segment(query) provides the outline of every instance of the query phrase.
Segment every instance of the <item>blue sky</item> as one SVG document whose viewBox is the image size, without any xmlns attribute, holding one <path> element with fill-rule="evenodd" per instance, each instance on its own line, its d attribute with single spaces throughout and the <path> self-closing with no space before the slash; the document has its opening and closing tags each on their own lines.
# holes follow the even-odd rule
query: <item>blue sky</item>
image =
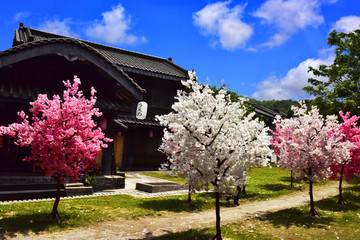
<svg viewBox="0 0 360 240">
<path fill-rule="evenodd" d="M 301 89 L 307 85 L 307 79 L 311 76 L 307 72 L 308 67 L 332 63 L 334 50 L 329 48 L 325 40 L 333 29 L 348 32 L 360 27 L 360 0 L 253 0 L 249 1 L 167 0 L 126 0 L 120 1 L 70 0 L 36 1 L 19 0 L 3 2 L 0 12 L 0 51 L 11 48 L 14 30 L 18 28 L 19 22 L 23 22 L 24 26 L 74 37 L 165 58 L 171 57 L 175 63 L 188 70 L 195 70 L 200 82 L 215 85 L 223 83 L 229 84 L 231 89 L 245 96 L 260 100 L 279 99 L 297 99 L 308 97 Z"/>
</svg>

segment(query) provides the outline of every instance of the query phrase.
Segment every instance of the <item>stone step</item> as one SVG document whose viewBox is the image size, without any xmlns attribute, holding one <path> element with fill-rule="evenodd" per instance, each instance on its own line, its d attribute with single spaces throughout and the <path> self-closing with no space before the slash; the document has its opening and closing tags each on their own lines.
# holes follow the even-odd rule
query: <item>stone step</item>
<svg viewBox="0 0 360 240">
<path fill-rule="evenodd" d="M 136 189 L 138 190 L 147 192 L 152 193 L 164 192 L 169 191 L 184 190 L 188 189 L 188 185 L 186 184 L 181 184 L 173 182 L 148 182 L 144 183 L 136 183 Z"/>
<path fill-rule="evenodd" d="M 25 190 L 5 191 L 0 191 L 0 201 L 19 200 L 33 199 L 54 198 L 56 197 L 57 190 L 55 189 L 44 189 L 42 190 Z M 66 194 L 65 189 L 60 189 L 60 196 L 62 197 L 66 196 Z"/>
<path fill-rule="evenodd" d="M 0 185 L 14 184 L 18 184 L 37 183 L 55 183 L 57 182 L 53 179 L 55 178 L 44 176 L 0 176 Z"/>
<path fill-rule="evenodd" d="M 72 183 L 66 183 L 65 186 L 66 188 L 71 187 L 82 187 L 85 185 L 81 182 L 76 182 Z"/>
<path fill-rule="evenodd" d="M 102 176 L 97 176 L 95 182 L 94 186 L 94 191 L 100 191 L 110 189 L 120 189 L 125 187 L 125 177 L 121 176 L 111 175 L 106 175 Z"/>
<path fill-rule="evenodd" d="M 11 191 L 30 190 L 36 190 L 57 189 L 57 184 L 55 183 L 22 183 L 18 184 L 14 183 L 10 183 L 6 184 L 1 184 L 0 187 L 0 192 L 5 191 Z M 64 188 L 63 184 L 61 188 Z"/>
<path fill-rule="evenodd" d="M 89 186 L 67 186 L 65 187 L 66 191 L 66 196 L 72 196 L 85 195 L 89 195 L 93 194 L 93 187 Z"/>
<path fill-rule="evenodd" d="M 11 179 L 7 177 L 1 177 L 0 180 L 5 180 L 0 185 L 0 201 L 18 200 L 33 199 L 51 198 L 55 198 L 57 193 L 57 183 L 52 178 L 44 177 L 35 177 L 27 176 L 19 177 L 15 176 L 13 181 L 7 181 Z M 61 197 L 65 196 L 65 188 L 63 184 L 61 184 L 60 193 Z"/>
</svg>

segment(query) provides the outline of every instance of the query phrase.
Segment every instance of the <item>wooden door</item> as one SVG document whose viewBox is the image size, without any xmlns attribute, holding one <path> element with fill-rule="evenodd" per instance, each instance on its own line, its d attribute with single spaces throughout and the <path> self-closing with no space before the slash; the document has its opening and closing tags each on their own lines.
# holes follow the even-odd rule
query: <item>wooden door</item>
<svg viewBox="0 0 360 240">
<path fill-rule="evenodd" d="M 124 141 L 124 137 L 123 135 L 119 136 L 117 134 L 114 138 L 114 155 L 116 168 L 121 168 L 123 165 L 123 155 Z"/>
</svg>

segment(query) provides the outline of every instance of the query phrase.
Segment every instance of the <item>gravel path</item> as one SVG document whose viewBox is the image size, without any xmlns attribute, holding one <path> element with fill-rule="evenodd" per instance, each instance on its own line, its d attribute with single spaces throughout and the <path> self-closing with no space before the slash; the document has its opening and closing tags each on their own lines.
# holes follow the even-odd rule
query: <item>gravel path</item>
<svg viewBox="0 0 360 240">
<path fill-rule="evenodd" d="M 16 239 L 35 239 L 39 240 L 50 239 L 54 240 L 75 239 L 81 239 L 85 240 L 96 239 L 148 239 L 154 236 L 158 236 L 170 232 L 185 231 L 192 228 L 200 228 L 204 227 L 215 226 L 215 211 L 207 211 L 198 213 L 170 213 L 160 217 L 147 217 L 136 220 L 128 220 L 120 219 L 116 221 L 109 221 L 97 223 L 87 227 L 83 227 L 50 234 L 46 233 L 37 235 L 25 235 L 17 236 Z M 260 201 L 244 204 L 237 207 L 225 208 L 221 208 L 221 223 L 225 224 L 242 220 L 249 217 L 279 210 L 308 204 L 309 200 L 308 191 L 294 193 L 283 197 L 264 201 Z M 313 199 L 318 200 L 339 194 L 338 193 L 337 183 L 324 187 L 320 186 L 316 186 Z"/>
</svg>

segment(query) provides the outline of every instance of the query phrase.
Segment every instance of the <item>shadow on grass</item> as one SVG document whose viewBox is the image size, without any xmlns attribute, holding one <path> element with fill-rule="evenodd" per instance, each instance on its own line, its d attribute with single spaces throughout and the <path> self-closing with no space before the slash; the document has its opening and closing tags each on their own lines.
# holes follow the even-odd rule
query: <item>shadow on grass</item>
<svg viewBox="0 0 360 240">
<path fill-rule="evenodd" d="M 289 176 L 281 177 L 279 181 L 286 183 L 288 183 L 289 187 L 290 186 L 291 180 L 290 174 L 289 172 Z M 293 183 L 296 184 L 302 184 L 303 182 L 303 180 L 298 178 L 294 178 L 296 179 L 293 179 Z"/>
<path fill-rule="evenodd" d="M 359 187 L 355 186 L 356 187 L 348 187 L 344 193 L 343 191 L 343 196 L 345 200 L 345 204 L 337 204 L 338 196 L 336 196 L 315 202 L 315 207 L 319 213 L 320 217 L 309 217 L 308 214 L 310 209 L 309 205 L 302 207 L 287 209 L 272 213 L 267 214 L 262 216 L 259 220 L 267 220 L 271 222 L 275 227 L 283 226 L 288 228 L 293 225 L 307 227 L 321 228 L 325 225 L 331 225 L 332 222 L 336 221 L 331 215 L 331 213 L 338 212 L 338 213 L 345 212 L 359 211 L 360 208 Z M 357 191 L 350 191 L 351 188 L 355 189 Z"/>
<path fill-rule="evenodd" d="M 342 204 L 338 204 L 338 195 L 331 198 L 324 199 L 320 201 L 316 202 L 316 206 L 320 209 L 324 211 L 339 212 L 356 211 L 360 209 L 360 200 L 359 195 L 355 193 L 348 189 L 347 190 L 343 192 L 343 197 L 344 203 Z"/>
<path fill-rule="evenodd" d="M 261 188 L 264 189 L 271 191 L 290 190 L 289 189 L 298 189 L 296 188 L 291 188 L 290 185 L 291 184 L 286 184 L 278 183 L 276 184 L 269 184 L 261 185 Z"/>
<path fill-rule="evenodd" d="M 161 240 L 171 240 L 186 239 L 190 239 L 207 240 L 212 238 L 215 234 L 216 233 L 212 231 L 207 228 L 203 229 L 192 229 L 184 232 L 174 233 L 168 233 L 168 234 L 157 237 L 154 237 L 150 239 Z"/>
<path fill-rule="evenodd" d="M 360 185 L 349 185 L 351 186 L 347 186 L 343 188 L 344 192 L 349 191 L 351 191 L 360 192 Z"/>
<path fill-rule="evenodd" d="M 281 177 L 281 179 L 276 183 L 272 183 L 264 184 L 260 185 L 260 189 L 261 187 L 262 189 L 274 192 L 283 190 L 287 190 L 296 191 L 303 190 L 303 189 L 308 186 L 305 183 L 305 186 L 303 180 L 299 179 L 294 179 L 293 182 L 294 187 L 291 187 L 291 180 L 290 176 L 288 177 Z"/>
<path fill-rule="evenodd" d="M 187 196 L 182 196 L 178 198 L 162 199 L 154 198 L 156 199 L 145 199 L 139 203 L 139 207 L 146 209 L 149 209 L 155 211 L 183 212 L 203 211 L 211 209 L 215 207 L 215 202 L 214 193 L 208 192 L 210 193 L 199 193 L 192 196 L 192 201 L 187 203 Z M 226 201 L 221 201 L 220 206 L 222 207 L 226 207 Z"/>
<path fill-rule="evenodd" d="M 301 208 L 295 208 L 287 209 L 276 212 L 263 215 L 259 220 L 268 220 L 276 227 L 284 226 L 284 227 L 288 228 L 295 225 L 296 226 L 307 228 L 310 226 L 316 228 L 321 228 L 325 225 L 329 225 L 335 221 L 332 217 L 328 217 L 324 216 L 320 217 L 311 217 L 308 215 L 309 211 L 309 207 L 305 206 L 307 207 Z"/>
<path fill-rule="evenodd" d="M 4 236 L 5 234 L 10 237 L 14 237 L 18 234 L 25 236 L 31 231 L 37 234 L 42 231 L 48 230 L 50 227 L 55 226 L 58 228 L 64 228 L 63 222 L 67 220 L 71 217 L 64 214 L 61 215 L 61 220 L 51 219 L 50 216 L 50 212 L 39 213 L 17 214 L 13 216 L 7 217 L 0 220 L 0 237 Z"/>
</svg>

